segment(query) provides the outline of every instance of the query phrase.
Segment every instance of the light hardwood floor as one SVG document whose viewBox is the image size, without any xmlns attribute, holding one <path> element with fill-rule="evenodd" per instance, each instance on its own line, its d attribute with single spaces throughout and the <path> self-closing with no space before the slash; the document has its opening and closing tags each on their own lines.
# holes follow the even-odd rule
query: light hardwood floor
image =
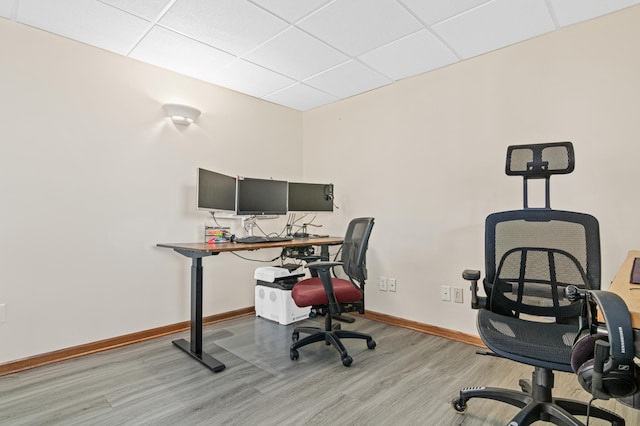
<svg viewBox="0 0 640 426">
<path fill-rule="evenodd" d="M 248 316 L 204 327 L 204 349 L 228 366 L 223 372 L 212 373 L 172 345 L 171 340 L 189 335 L 182 333 L 6 376 L 0 377 L 0 425 L 282 425 L 506 425 L 518 409 L 499 402 L 472 398 L 464 415 L 456 414 L 449 405 L 461 388 L 472 386 L 493 386 L 517 389 L 518 378 L 530 378 L 532 368 L 507 360 L 475 354 L 477 347 L 358 317 L 356 323 L 342 326 L 372 334 L 379 345 L 373 350 L 367 349 L 365 342 L 358 340 L 346 341 L 346 347 L 355 360 L 350 368 L 344 367 L 335 349 L 320 343 L 300 349 L 300 360 L 290 361 L 288 348 L 293 325 L 284 326 L 259 318 Z M 554 395 L 588 401 L 590 396 L 580 388 L 574 375 L 557 372 Z M 625 417 L 627 425 L 640 425 L 640 412 L 613 401 L 597 401 L 596 405 L 610 409 Z M 593 419 L 590 425 L 602 425 L 607 423 Z"/>
</svg>

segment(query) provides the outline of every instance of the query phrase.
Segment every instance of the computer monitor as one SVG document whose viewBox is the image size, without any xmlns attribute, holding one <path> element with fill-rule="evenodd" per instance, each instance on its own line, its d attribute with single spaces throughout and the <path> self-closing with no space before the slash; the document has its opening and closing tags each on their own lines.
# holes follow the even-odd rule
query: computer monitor
<svg viewBox="0 0 640 426">
<path fill-rule="evenodd" d="M 241 177 L 237 177 L 237 202 L 236 215 L 285 215 L 287 212 L 287 204 L 288 182 L 286 181 Z"/>
<path fill-rule="evenodd" d="M 333 184 L 299 183 L 289 182 L 288 205 L 288 210 L 292 212 L 304 212 L 308 213 L 329 212 L 333 212 Z"/>
<path fill-rule="evenodd" d="M 201 210 L 235 212 L 236 208 L 236 178 L 204 169 L 198 167 L 197 188 L 197 208 Z"/>
</svg>

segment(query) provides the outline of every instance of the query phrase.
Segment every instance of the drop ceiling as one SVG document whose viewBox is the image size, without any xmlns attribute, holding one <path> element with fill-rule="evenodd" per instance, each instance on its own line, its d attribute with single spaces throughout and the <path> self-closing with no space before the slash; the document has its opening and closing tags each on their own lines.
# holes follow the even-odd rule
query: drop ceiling
<svg viewBox="0 0 640 426">
<path fill-rule="evenodd" d="M 304 111 L 368 91 L 581 22 L 638 4 L 639 0 L 291 0 L 0 0 L 0 16 L 39 29 L 298 110 Z"/>
</svg>

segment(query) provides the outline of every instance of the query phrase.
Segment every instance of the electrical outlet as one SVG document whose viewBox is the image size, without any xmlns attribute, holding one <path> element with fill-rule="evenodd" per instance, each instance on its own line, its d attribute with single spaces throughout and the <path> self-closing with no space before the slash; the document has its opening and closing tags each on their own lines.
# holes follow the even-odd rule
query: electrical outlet
<svg viewBox="0 0 640 426">
<path fill-rule="evenodd" d="M 387 291 L 387 277 L 383 277 L 381 276 L 379 280 L 379 290 L 382 291 Z"/>
<path fill-rule="evenodd" d="M 451 290 L 450 286 L 442 286 L 441 289 L 441 300 L 446 301 L 450 301 L 451 299 Z"/>
<path fill-rule="evenodd" d="M 396 292 L 396 279 L 394 278 L 388 278 L 387 285 L 388 283 L 388 290 L 391 292 Z"/>
<path fill-rule="evenodd" d="M 463 289 L 461 288 L 455 288 L 453 289 L 454 301 L 456 303 L 463 303 Z"/>
<path fill-rule="evenodd" d="M 0 304 L 0 323 L 5 322 L 6 320 L 6 304 Z"/>
</svg>

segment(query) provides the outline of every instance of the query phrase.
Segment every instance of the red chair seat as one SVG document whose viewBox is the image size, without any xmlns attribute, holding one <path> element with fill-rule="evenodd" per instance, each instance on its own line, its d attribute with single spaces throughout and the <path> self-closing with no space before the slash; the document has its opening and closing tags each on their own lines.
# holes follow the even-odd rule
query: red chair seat
<svg viewBox="0 0 640 426">
<path fill-rule="evenodd" d="M 302 307 L 318 305 L 327 305 L 329 302 L 320 278 L 315 277 L 303 280 L 297 283 L 292 290 L 292 297 L 297 306 Z M 332 281 L 337 302 L 342 303 L 348 303 L 362 300 L 363 295 L 361 291 L 349 281 L 341 278 L 333 278 Z"/>
</svg>

